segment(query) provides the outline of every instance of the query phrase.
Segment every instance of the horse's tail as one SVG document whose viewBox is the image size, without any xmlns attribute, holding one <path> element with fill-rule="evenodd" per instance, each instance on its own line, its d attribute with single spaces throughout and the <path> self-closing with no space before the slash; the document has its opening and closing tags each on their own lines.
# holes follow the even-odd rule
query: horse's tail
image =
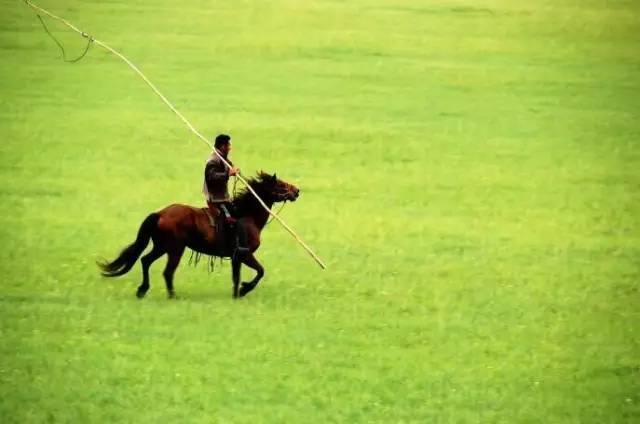
<svg viewBox="0 0 640 424">
<path fill-rule="evenodd" d="M 124 249 L 116 259 L 111 262 L 104 261 L 97 264 L 102 269 L 102 275 L 108 277 L 115 277 L 123 275 L 131 269 L 148 244 L 153 230 L 155 229 L 160 216 L 157 212 L 148 215 L 141 225 L 135 241 Z"/>
</svg>

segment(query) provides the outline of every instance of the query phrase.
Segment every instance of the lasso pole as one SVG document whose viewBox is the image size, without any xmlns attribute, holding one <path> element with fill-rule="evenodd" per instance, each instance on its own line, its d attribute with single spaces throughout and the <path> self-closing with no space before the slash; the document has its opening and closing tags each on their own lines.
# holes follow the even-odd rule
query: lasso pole
<svg viewBox="0 0 640 424">
<path fill-rule="evenodd" d="M 154 92 L 178 117 L 184 124 L 218 156 L 227 167 L 231 168 L 231 165 L 217 151 L 214 147 L 170 102 L 143 73 L 139 70 L 137 66 L 120 53 L 101 41 L 96 39 L 89 34 L 76 28 L 74 25 L 62 18 L 57 16 L 34 4 L 29 0 L 24 0 L 27 5 L 37 12 L 40 12 L 54 19 L 59 21 L 79 34 L 100 46 L 121 59 L 141 77 L 144 81 Z M 323 270 L 327 267 L 323 262 L 313 251 L 278 215 L 274 214 L 271 210 L 241 175 L 237 175 L 251 193 L 258 201 L 264 209 L 286 229 L 294 238 L 312 257 Z"/>
</svg>

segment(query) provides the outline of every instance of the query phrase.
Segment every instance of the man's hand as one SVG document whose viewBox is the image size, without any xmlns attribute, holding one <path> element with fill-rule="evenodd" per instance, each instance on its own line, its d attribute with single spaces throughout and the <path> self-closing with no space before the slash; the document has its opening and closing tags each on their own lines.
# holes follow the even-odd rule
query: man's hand
<svg viewBox="0 0 640 424">
<path fill-rule="evenodd" d="M 235 167 L 230 167 L 228 172 L 229 174 L 229 176 L 234 176 L 240 173 L 240 169 Z"/>
</svg>

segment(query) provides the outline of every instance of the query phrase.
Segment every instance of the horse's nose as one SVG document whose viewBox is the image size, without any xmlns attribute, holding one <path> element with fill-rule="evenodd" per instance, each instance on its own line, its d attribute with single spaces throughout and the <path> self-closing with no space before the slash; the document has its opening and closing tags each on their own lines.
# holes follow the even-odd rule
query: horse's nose
<svg viewBox="0 0 640 424">
<path fill-rule="evenodd" d="M 295 193 L 296 200 L 298 198 L 300 194 L 300 190 L 296 188 Z"/>
</svg>

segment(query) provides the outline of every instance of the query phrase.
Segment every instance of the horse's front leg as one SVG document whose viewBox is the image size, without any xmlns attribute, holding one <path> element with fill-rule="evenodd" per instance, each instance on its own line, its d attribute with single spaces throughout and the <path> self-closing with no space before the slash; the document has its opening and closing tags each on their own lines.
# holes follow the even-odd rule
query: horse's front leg
<svg viewBox="0 0 640 424">
<path fill-rule="evenodd" d="M 239 294 L 240 297 L 243 297 L 255 288 L 264 275 L 264 269 L 260 263 L 258 262 L 253 253 L 249 253 L 243 258 L 242 262 L 246 265 L 256 271 L 256 275 L 252 281 L 248 282 L 243 282 L 240 289 Z"/>
<path fill-rule="evenodd" d="M 234 255 L 232 258 L 232 270 L 233 290 L 232 294 L 233 298 L 239 297 L 240 272 L 242 261 Z"/>
</svg>

